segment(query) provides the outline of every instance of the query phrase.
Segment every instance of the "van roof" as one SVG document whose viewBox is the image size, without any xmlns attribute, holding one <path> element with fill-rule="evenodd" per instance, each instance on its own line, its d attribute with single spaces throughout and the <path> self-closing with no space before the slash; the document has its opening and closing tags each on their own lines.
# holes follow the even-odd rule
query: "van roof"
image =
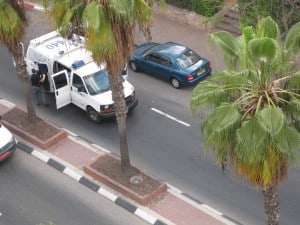
<svg viewBox="0 0 300 225">
<path fill-rule="evenodd" d="M 85 75 L 95 72 L 100 69 L 105 69 L 105 64 L 100 65 L 100 68 L 93 60 L 92 55 L 89 51 L 85 49 L 85 38 L 80 36 L 72 40 L 68 40 L 63 38 L 56 30 L 52 32 L 48 33 L 30 41 L 30 46 L 35 49 L 35 51 L 47 58 L 54 60 L 52 61 L 57 61 L 67 67 L 71 69 L 73 64 L 77 62 L 81 61 L 80 66 L 76 69 L 75 67 L 76 72 Z M 82 70 L 82 67 L 84 67 L 86 71 Z"/>
<path fill-rule="evenodd" d="M 69 40 L 65 39 L 62 37 L 60 35 L 57 31 L 53 31 L 53 32 L 48 33 L 30 41 L 30 46 L 36 50 L 34 51 L 36 51 L 45 56 L 52 59 L 56 59 L 63 55 L 76 49 L 84 47 L 84 45 L 85 41 L 83 37 L 78 37 L 81 39 L 79 40 Z"/>
</svg>

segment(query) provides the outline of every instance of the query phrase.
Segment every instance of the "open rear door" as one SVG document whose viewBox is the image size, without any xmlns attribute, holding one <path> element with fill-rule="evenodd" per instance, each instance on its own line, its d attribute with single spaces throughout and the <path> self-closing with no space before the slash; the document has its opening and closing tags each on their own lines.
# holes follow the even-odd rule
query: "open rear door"
<svg viewBox="0 0 300 225">
<path fill-rule="evenodd" d="M 66 70 L 64 70 L 50 76 L 54 84 L 54 90 L 56 101 L 56 108 L 59 109 L 68 104 L 71 103 L 71 89 L 69 81 L 68 74 Z"/>
</svg>

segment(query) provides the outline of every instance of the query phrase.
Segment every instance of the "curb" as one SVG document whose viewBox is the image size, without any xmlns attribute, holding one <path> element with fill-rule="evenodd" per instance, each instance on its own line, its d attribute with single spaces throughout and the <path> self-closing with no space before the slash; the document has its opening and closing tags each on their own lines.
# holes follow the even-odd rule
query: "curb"
<svg viewBox="0 0 300 225">
<path fill-rule="evenodd" d="M 24 2 L 24 7 L 27 8 L 28 8 L 36 10 L 43 12 L 45 11 L 45 8 L 35 4 L 33 4 L 29 2 Z"/>
<path fill-rule="evenodd" d="M 151 215 L 144 210 L 136 206 L 122 198 L 109 191 L 75 171 L 54 159 L 36 150 L 22 142 L 18 142 L 17 145 L 18 148 L 40 160 L 58 171 L 63 173 L 93 191 L 96 192 L 114 203 L 147 222 L 154 225 L 168 225 L 157 218 Z"/>
</svg>

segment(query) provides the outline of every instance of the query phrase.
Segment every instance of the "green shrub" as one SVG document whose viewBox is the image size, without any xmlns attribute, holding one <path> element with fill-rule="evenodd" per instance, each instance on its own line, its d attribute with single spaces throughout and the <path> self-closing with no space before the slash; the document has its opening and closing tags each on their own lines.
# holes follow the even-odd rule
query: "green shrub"
<svg viewBox="0 0 300 225">
<path fill-rule="evenodd" d="M 241 24 L 245 26 L 251 25 L 254 26 L 259 20 L 259 19 L 267 16 L 271 16 L 277 23 L 282 31 L 288 31 L 285 29 L 289 28 L 296 23 L 300 21 L 300 12 L 299 14 L 300 7 L 300 3 L 295 1 L 288 1 L 284 2 L 283 0 L 261 0 L 254 3 L 249 2 L 249 0 L 237 0 L 239 7 L 239 12 L 243 15 L 240 19 Z M 283 22 L 286 21 L 286 24 Z"/>
<path fill-rule="evenodd" d="M 198 14 L 208 17 L 212 16 L 216 13 L 220 11 L 220 10 L 223 6 L 224 2 L 224 0 L 191 0 L 192 6 L 192 10 Z"/>
<path fill-rule="evenodd" d="M 166 3 L 170 4 L 179 8 L 187 9 L 188 10 L 192 10 L 191 4 L 191 0 L 166 0 Z"/>
</svg>

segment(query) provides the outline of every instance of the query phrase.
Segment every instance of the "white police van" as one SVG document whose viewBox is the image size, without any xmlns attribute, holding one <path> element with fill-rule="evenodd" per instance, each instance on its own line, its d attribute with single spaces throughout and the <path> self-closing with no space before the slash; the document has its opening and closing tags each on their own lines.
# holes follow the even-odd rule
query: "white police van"
<svg viewBox="0 0 300 225">
<path fill-rule="evenodd" d="M 85 42 L 84 38 L 80 36 L 76 36 L 71 40 L 62 38 L 57 31 L 53 31 L 30 41 L 26 54 L 25 59 L 27 66 L 27 71 L 30 75 L 32 68 L 39 69 L 40 72 L 47 74 L 46 90 L 55 94 L 57 110 L 58 109 L 71 103 L 86 111 L 89 118 L 93 121 L 97 122 L 106 118 L 110 118 L 115 116 L 111 91 L 105 64 L 97 65 L 93 60 L 90 52 L 85 49 Z M 127 80 L 127 66 L 120 72 L 123 77 L 123 89 L 126 103 L 129 111 L 135 108 L 138 103 L 134 88 Z"/>
</svg>

